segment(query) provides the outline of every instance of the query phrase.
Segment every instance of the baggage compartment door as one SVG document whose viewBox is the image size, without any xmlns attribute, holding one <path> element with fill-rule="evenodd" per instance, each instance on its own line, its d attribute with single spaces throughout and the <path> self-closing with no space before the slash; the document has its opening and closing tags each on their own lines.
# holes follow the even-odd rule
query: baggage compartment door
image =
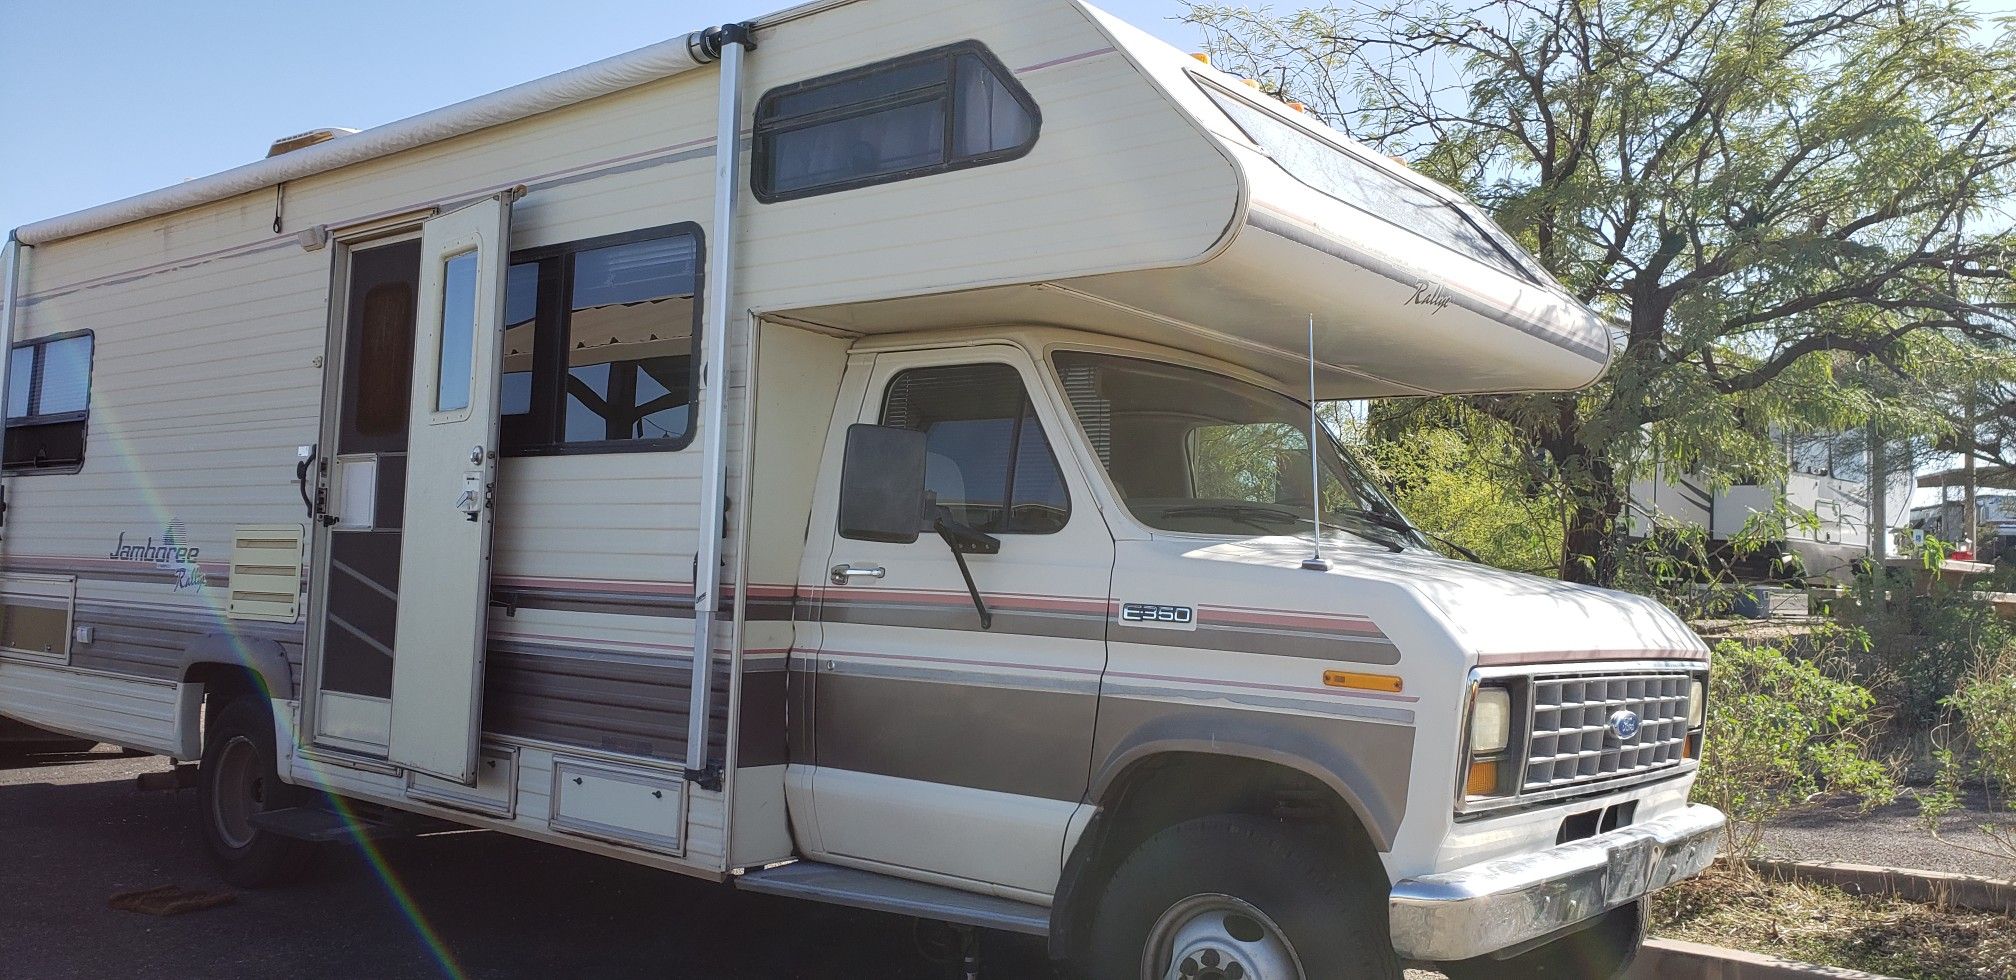
<svg viewBox="0 0 2016 980">
<path fill-rule="evenodd" d="M 404 502 L 404 542 L 399 561 L 400 601 L 395 631 L 388 761 L 411 770 L 473 786 L 477 765 L 490 566 L 492 512 L 489 502 L 497 467 L 501 346 L 511 204 L 519 192 L 508 192 L 423 223 Z"/>
</svg>

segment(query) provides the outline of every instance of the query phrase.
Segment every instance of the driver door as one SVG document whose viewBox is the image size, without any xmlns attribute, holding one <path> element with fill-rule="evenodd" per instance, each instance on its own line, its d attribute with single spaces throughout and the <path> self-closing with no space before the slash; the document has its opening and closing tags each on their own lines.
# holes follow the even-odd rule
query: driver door
<svg viewBox="0 0 2016 980">
<path fill-rule="evenodd" d="M 1018 347 L 990 346 L 877 355 L 871 364 L 867 398 L 857 416 L 835 418 L 835 439 L 854 421 L 920 430 L 927 436 L 926 485 L 952 517 L 1001 541 L 998 554 L 966 556 L 974 582 L 993 617 L 985 629 L 948 545 L 929 530 L 908 544 L 846 539 L 834 532 L 837 494 L 825 493 L 814 533 L 828 537 L 830 561 L 807 572 L 818 576 L 823 639 L 812 680 L 813 794 L 818 848 L 831 859 L 1046 893 L 1056 886 L 1068 822 L 1086 792 L 1099 679 L 1105 665 L 1106 608 L 1115 547 L 1081 474 L 1051 443 L 1065 424 L 1027 355 Z"/>
</svg>

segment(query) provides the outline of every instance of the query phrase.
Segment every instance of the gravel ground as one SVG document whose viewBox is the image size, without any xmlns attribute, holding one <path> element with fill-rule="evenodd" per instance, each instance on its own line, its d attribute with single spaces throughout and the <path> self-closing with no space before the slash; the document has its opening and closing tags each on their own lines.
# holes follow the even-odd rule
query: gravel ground
<svg viewBox="0 0 2016 980">
<path fill-rule="evenodd" d="M 138 793 L 132 777 L 168 767 L 159 757 L 123 757 L 105 747 L 87 754 L 47 755 L 0 761 L 0 978 L 203 977 L 207 980 L 396 978 L 643 977 L 821 980 L 945 980 L 958 974 L 917 954 L 912 920 L 734 891 L 724 886 L 494 833 L 464 832 L 379 842 L 385 865 L 427 922 L 445 956 L 438 957 L 372 866 L 352 849 L 334 849 L 310 881 L 282 889 L 236 892 L 215 876 L 203 853 L 192 792 Z M 105 903 L 115 892 L 166 885 L 236 893 L 233 905 L 166 918 L 112 910 Z M 987 980 L 1052 977 L 1040 940 L 992 933 L 985 940 Z M 1440 974 L 1410 970 L 1410 980 L 1431 980 Z"/>
<path fill-rule="evenodd" d="M 1996 845 L 1976 828 L 1984 824 L 1998 826 L 2016 837 L 2016 813 L 1992 808 L 1976 788 L 1966 798 L 1968 808 L 1943 820 L 1940 835 L 1951 844 L 1930 837 L 1923 828 L 1917 804 L 1907 799 L 1862 815 L 1853 805 L 1824 804 L 1782 821 L 1766 830 L 1763 850 L 1772 857 L 1812 861 L 1835 861 L 2016 879 L 2016 860 L 1988 856 L 1951 845 L 1958 844 L 1996 850 Z"/>
</svg>

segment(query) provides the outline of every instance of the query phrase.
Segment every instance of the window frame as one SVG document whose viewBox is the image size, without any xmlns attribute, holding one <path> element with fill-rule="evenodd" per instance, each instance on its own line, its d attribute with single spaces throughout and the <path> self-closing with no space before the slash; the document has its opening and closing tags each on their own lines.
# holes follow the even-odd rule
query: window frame
<svg viewBox="0 0 2016 980">
<path fill-rule="evenodd" d="M 1029 154 L 1040 140 L 1043 120 L 1039 105 L 1013 72 L 979 40 L 968 39 L 773 88 L 761 95 L 754 109 L 751 148 L 750 188 L 757 201 L 768 204 L 830 194 L 1010 161 Z M 943 127 L 944 160 L 939 163 L 785 191 L 772 190 L 768 179 L 776 135 L 817 125 L 866 115 L 927 101 L 910 94 L 884 97 L 768 121 L 765 116 L 779 99 L 912 66 L 940 58 L 945 64 Z M 972 55 L 993 73 L 1013 99 L 1029 114 L 1029 138 L 1012 147 L 963 156 L 957 155 L 957 67 L 959 55 Z"/>
<path fill-rule="evenodd" d="M 1500 274 L 1512 275 L 1533 285 L 1545 287 L 1549 279 L 1526 254 L 1524 249 L 1488 217 L 1473 211 L 1474 204 L 1431 188 L 1418 186 L 1399 174 L 1386 173 L 1383 164 L 1369 158 L 1363 151 L 1344 144 L 1312 127 L 1290 118 L 1193 70 L 1188 74 L 1217 111 L 1251 144 L 1296 182 L 1325 197 Z M 1260 113 L 1272 113 L 1281 125 L 1352 159 L 1370 171 L 1403 186 L 1410 186 L 1452 212 L 1505 260 L 1510 269 L 1464 253 L 1446 243 L 1377 211 L 1370 210 L 1314 183 L 1279 159 L 1267 143 L 1218 103 L 1220 98 L 1231 99 Z"/>
<path fill-rule="evenodd" d="M 1058 453 L 1057 443 L 1045 424 L 1039 404 L 1031 389 L 1031 378 L 1021 365 L 1005 360 L 981 359 L 922 364 L 897 368 L 884 383 L 875 404 L 875 424 L 887 426 L 889 417 L 889 400 L 897 385 L 905 376 L 920 372 L 995 366 L 1004 368 L 1017 380 L 1020 396 L 1020 410 L 1012 420 L 1012 443 L 1006 458 L 1009 462 L 1003 481 L 1002 522 L 1007 525 L 1013 519 L 1018 469 L 1026 420 L 1033 421 L 1043 438 L 1045 451 L 1050 460 L 1062 498 L 1062 516 L 1056 527 L 1048 530 L 986 530 L 987 534 L 998 536 L 1008 535 L 1035 537 L 1059 534 L 1069 527 L 1075 513 L 1074 499 L 1064 464 Z"/>
<path fill-rule="evenodd" d="M 88 450 L 89 428 L 97 349 L 94 329 L 80 329 L 16 342 L 9 347 L 7 368 L 11 373 L 15 361 L 24 351 L 35 350 L 26 403 L 31 410 L 36 407 L 44 382 L 45 362 L 39 349 L 55 343 L 85 337 L 90 338 L 90 353 L 85 366 L 85 408 L 81 411 L 44 414 L 27 413 L 18 419 L 5 417 L 5 406 L 0 404 L 0 473 L 10 476 L 45 474 L 73 474 L 82 471 Z M 23 463 L 5 464 L 5 436 L 18 428 L 26 429 L 77 423 L 80 427 L 78 460 L 44 467 Z"/>
<path fill-rule="evenodd" d="M 530 403 L 527 413 L 503 415 L 500 394 L 500 453 L 505 458 L 683 451 L 695 441 L 699 427 L 702 333 L 705 326 L 706 237 L 698 222 L 685 221 L 510 252 L 503 275 L 519 264 L 537 263 L 538 290 L 534 316 Z M 568 342 L 572 331 L 573 257 L 580 252 L 689 234 L 694 244 L 693 316 L 688 374 L 689 425 L 679 437 L 564 442 Z M 499 358 L 499 385 L 503 371 Z"/>
</svg>

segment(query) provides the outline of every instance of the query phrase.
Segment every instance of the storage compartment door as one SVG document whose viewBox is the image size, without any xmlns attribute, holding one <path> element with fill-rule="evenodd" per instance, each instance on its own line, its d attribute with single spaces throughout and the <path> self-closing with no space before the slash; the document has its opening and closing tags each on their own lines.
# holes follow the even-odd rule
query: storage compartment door
<svg viewBox="0 0 2016 980">
<path fill-rule="evenodd" d="M 475 780 L 488 592 L 491 528 L 489 500 L 496 469 L 501 342 L 512 194 L 506 193 L 424 223 L 404 504 L 404 541 L 399 564 L 400 600 L 395 629 L 389 759 L 405 768 L 474 786 Z"/>
</svg>

